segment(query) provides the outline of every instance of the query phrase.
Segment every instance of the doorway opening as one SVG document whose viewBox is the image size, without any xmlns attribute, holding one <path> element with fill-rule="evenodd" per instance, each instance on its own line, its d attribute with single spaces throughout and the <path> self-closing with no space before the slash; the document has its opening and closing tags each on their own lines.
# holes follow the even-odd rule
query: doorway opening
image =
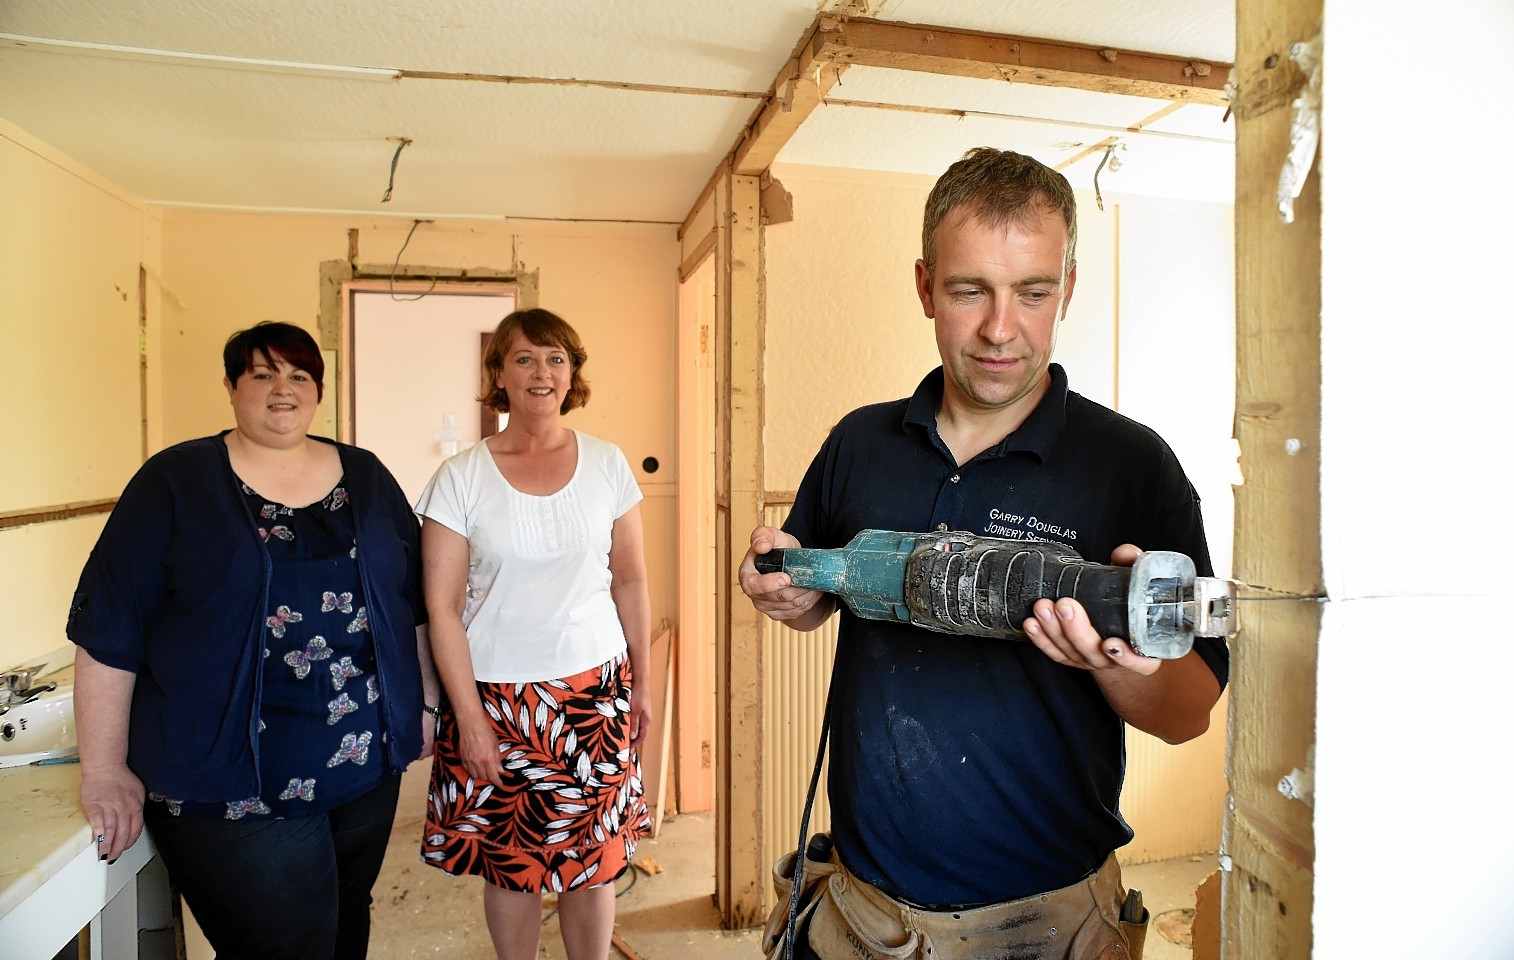
<svg viewBox="0 0 1514 960">
<path fill-rule="evenodd" d="M 480 388 L 481 337 L 493 332 L 500 321 L 517 306 L 515 289 L 442 288 L 422 297 L 381 286 L 350 285 L 346 288 L 346 332 L 349 348 L 342 395 L 346 400 L 346 437 L 375 454 L 390 470 L 413 504 L 443 459 L 479 441 L 483 436 L 481 406 L 477 399 Z"/>
</svg>

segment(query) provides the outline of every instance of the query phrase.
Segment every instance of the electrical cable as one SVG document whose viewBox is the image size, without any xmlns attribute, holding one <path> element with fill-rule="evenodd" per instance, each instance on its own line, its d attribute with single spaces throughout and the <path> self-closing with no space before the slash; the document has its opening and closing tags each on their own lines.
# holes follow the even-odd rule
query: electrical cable
<svg viewBox="0 0 1514 960">
<path fill-rule="evenodd" d="M 388 186 L 380 202 L 387 202 L 391 199 L 394 188 L 394 181 L 400 154 L 413 141 L 408 138 L 401 138 L 398 146 L 392 158 L 390 168 Z"/>
<path fill-rule="evenodd" d="M 1095 192 L 1098 209 L 1102 212 L 1104 211 L 1104 205 L 1099 185 L 1099 176 L 1110 159 L 1113 154 L 1118 141 L 1109 144 L 1093 176 L 1093 184 Z"/>
<path fill-rule="evenodd" d="M 415 231 L 421 223 L 430 221 L 415 219 L 397 255 L 389 277 L 389 292 L 391 299 L 400 302 L 411 302 L 420 300 L 431 293 L 436 287 L 438 280 L 436 276 L 431 277 L 431 287 L 414 297 L 397 297 L 394 286 L 401 257 Z"/>
<path fill-rule="evenodd" d="M 634 866 L 628 864 L 626 870 L 622 873 L 621 877 L 630 876 L 630 882 L 622 889 L 617 889 L 615 896 L 617 899 L 628 893 L 636 884 L 638 880 Z M 542 920 L 542 925 L 544 925 L 558 912 L 555 907 L 545 914 Z"/>
</svg>

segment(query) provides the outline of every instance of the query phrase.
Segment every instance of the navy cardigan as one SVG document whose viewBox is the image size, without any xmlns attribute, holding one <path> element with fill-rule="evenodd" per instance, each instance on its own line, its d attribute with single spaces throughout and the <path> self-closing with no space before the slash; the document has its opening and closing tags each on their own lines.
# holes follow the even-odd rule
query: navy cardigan
<svg viewBox="0 0 1514 960">
<path fill-rule="evenodd" d="M 149 791 L 187 801 L 220 801 L 262 795 L 258 750 L 262 668 L 271 564 L 230 463 L 222 434 L 173 445 L 149 459 L 126 486 L 83 569 L 68 617 L 67 636 L 99 662 L 137 674 L 130 714 L 128 763 Z M 395 479 L 371 452 L 336 443 L 355 520 L 358 570 L 368 609 L 387 737 L 382 754 L 396 772 L 418 757 L 421 745 L 422 698 L 415 629 L 425 619 L 420 590 L 419 525 Z"/>
</svg>

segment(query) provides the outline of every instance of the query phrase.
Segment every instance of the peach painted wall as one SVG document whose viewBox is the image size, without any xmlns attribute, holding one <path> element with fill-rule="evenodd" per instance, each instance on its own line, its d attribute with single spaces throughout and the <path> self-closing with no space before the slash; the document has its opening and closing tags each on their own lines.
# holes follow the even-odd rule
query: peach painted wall
<svg viewBox="0 0 1514 960">
<path fill-rule="evenodd" d="M 619 444 L 630 461 L 647 501 L 643 504 L 654 619 L 676 619 L 676 468 L 674 438 L 674 367 L 678 248 L 673 225 L 549 224 L 484 221 L 442 221 L 422 224 L 406 242 L 412 221 L 402 220 L 170 210 L 164 216 L 165 349 L 165 440 L 172 441 L 205 435 L 230 425 L 230 412 L 222 386 L 219 351 L 229 333 L 266 318 L 297 323 L 316 333 L 320 308 L 320 266 L 323 261 L 348 259 L 348 230 L 358 230 L 358 263 L 367 267 L 401 262 L 406 267 L 507 271 L 535 274 L 539 290 L 538 304 L 564 316 L 579 332 L 591 357 L 584 370 L 594 390 L 589 406 L 569 415 L 569 425 Z M 642 469 L 648 456 L 660 462 L 655 474 Z"/>
<path fill-rule="evenodd" d="M 516 302 L 512 289 L 486 294 L 418 296 L 412 292 L 399 295 L 364 288 L 352 295 L 349 322 L 353 366 L 359 373 L 353 386 L 351 441 L 378 454 L 413 504 L 448 454 L 436 434 L 451 413 L 457 434 L 455 450 L 466 449 L 481 438 L 480 373 L 481 335 L 491 333 Z"/>
<path fill-rule="evenodd" d="M 1235 464 L 1229 439 L 1234 396 L 1232 221 L 1230 207 L 1106 196 L 1103 212 L 1092 195 L 1079 193 L 1078 279 L 1054 356 L 1067 369 L 1073 390 L 1149 424 L 1173 445 L 1202 496 L 1217 573 L 1228 577 Z M 768 491 L 793 491 L 825 436 L 839 417 L 858 406 L 909 395 L 925 373 L 939 364 L 931 322 L 923 314 L 912 284 L 923 204 L 935 179 L 779 164 L 772 172 L 793 197 L 794 220 L 764 229 L 766 287 L 765 486 Z M 1138 836 L 1121 854 L 1128 863 L 1217 850 L 1224 794 L 1225 708 L 1223 700 L 1206 735 L 1177 749 L 1132 729 L 1128 742 L 1129 770 L 1123 807 Z M 810 761 L 805 757 L 772 798 L 771 807 L 803 794 Z M 775 837 L 791 837 L 794 825 L 773 823 Z M 798 715 L 775 718 L 775 723 L 799 724 Z M 799 684 L 807 678 L 798 675 L 773 682 Z M 813 744 L 818 728 L 797 738 Z"/>
<path fill-rule="evenodd" d="M 0 206 L 5 220 L 0 235 L 0 331 L 9 353 L 8 373 L 0 384 L 0 513 L 29 512 L 60 504 L 114 498 L 140 464 L 143 444 L 143 395 L 138 346 L 151 358 L 156 350 L 156 335 L 140 336 L 139 268 L 145 264 L 150 277 L 158 269 L 158 221 L 137 199 L 21 130 L 0 120 Z M 6 627 L 0 634 L 0 670 L 68 645 L 64 632 L 68 604 L 81 568 L 105 519 L 103 513 L 0 530 L 0 600 L 6 612 Z M 156 301 L 149 279 L 149 309 Z"/>
<path fill-rule="evenodd" d="M 841 416 L 861 405 L 910 395 L 926 372 L 939 364 L 932 324 L 924 315 L 914 289 L 913 264 L 921 255 L 921 210 L 935 178 L 794 165 L 775 165 L 774 174 L 793 197 L 795 220 L 764 229 L 764 256 L 766 271 L 766 488 L 793 491 L 826 434 Z M 1068 367 L 1074 389 L 1100 403 L 1114 405 L 1115 216 L 1098 213 L 1092 195 L 1080 196 L 1078 281 L 1058 339 L 1057 359 Z"/>
<path fill-rule="evenodd" d="M 1231 538 L 1231 482 L 1237 479 L 1231 435 L 1234 383 L 1234 320 L 1231 207 L 1108 195 L 1102 212 L 1091 194 L 1079 193 L 1078 281 L 1058 338 L 1054 358 L 1067 369 L 1073 390 L 1153 427 L 1173 446 L 1202 497 L 1217 572 L 1228 576 Z M 793 197 L 795 220 L 766 228 L 765 487 L 771 491 L 794 490 L 829 429 L 842 415 L 859 406 L 909 395 L 926 372 L 939 364 L 931 321 L 924 317 L 913 286 L 913 263 L 919 258 L 921 210 L 934 178 L 779 164 L 773 171 Z"/>
</svg>

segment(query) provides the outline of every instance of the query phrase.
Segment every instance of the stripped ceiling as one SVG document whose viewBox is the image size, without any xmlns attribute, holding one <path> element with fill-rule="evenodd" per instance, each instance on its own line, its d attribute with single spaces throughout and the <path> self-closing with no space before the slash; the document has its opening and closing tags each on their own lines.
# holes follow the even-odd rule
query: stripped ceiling
<svg viewBox="0 0 1514 960">
<path fill-rule="evenodd" d="M 1233 134 L 1218 87 L 1233 56 L 1234 8 L 1228 0 L 880 0 L 628 0 L 569 4 L 546 0 L 5 0 L 0 3 L 0 117 L 154 204 L 275 211 L 340 211 L 404 216 L 681 222 L 722 160 L 735 155 L 754 123 L 772 121 L 771 152 L 750 160 L 934 175 L 971 146 L 986 144 L 1022 150 L 1064 170 L 1076 187 L 1126 194 L 1230 202 L 1233 188 Z M 1113 79 L 1046 85 L 1048 71 L 987 65 L 972 75 L 986 42 L 978 33 L 1095 47 Z M 1141 86 L 1127 82 L 1140 51 L 1164 55 L 1171 83 Z"/>
</svg>

